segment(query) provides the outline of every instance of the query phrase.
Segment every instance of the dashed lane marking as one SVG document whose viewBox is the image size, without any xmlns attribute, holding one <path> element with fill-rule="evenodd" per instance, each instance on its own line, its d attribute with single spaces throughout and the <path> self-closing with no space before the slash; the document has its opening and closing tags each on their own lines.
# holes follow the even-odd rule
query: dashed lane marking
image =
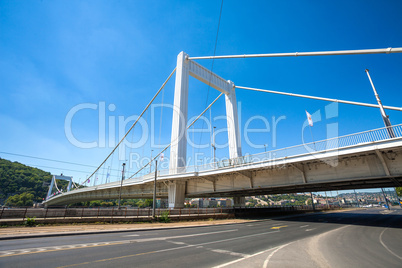
<svg viewBox="0 0 402 268">
<path fill-rule="evenodd" d="M 130 243 L 130 241 L 120 241 L 116 242 L 109 242 L 97 243 L 85 244 L 69 245 L 53 247 L 36 248 L 26 249 L 21 249 L 5 251 L 0 251 L 0 258 L 3 257 L 8 257 L 21 255 L 30 254 L 41 253 L 58 251 L 85 248 L 104 246 L 107 246 L 121 244 Z"/>
</svg>

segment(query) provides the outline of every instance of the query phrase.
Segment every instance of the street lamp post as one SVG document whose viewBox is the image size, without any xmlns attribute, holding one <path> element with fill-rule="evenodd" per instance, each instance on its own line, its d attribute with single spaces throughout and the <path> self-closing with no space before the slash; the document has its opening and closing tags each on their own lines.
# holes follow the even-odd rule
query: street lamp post
<svg viewBox="0 0 402 268">
<path fill-rule="evenodd" d="M 312 201 L 312 206 L 314 212 L 315 210 L 314 198 L 312 192 L 310 192 Z"/>
<path fill-rule="evenodd" d="M 213 161 L 215 164 L 216 160 L 216 152 L 215 137 L 215 131 L 216 127 L 214 125 L 213 130 L 212 142 L 213 152 Z"/>
<path fill-rule="evenodd" d="M 385 201 L 385 203 L 387 207 L 388 210 L 390 210 L 390 205 L 389 204 L 386 196 L 383 188 L 381 188 Z"/>
<path fill-rule="evenodd" d="M 152 167 L 152 154 L 153 150 L 151 150 L 150 164 L 150 169 L 149 173 L 151 173 L 152 169 L 151 171 Z"/>
<path fill-rule="evenodd" d="M 122 166 L 123 166 L 122 171 L 122 176 L 120 188 L 119 195 L 118 205 L 118 209 L 120 210 L 121 204 L 121 198 L 122 186 L 124 178 L 125 169 L 125 165 L 127 164 L 123 163 Z"/>
<path fill-rule="evenodd" d="M 355 200 L 356 198 L 357 207 L 360 208 L 359 202 L 357 196 L 355 189 L 354 188 Z"/>
<path fill-rule="evenodd" d="M 383 121 L 388 132 L 390 138 L 395 138 L 395 134 L 392 128 L 392 125 L 387 114 L 386 114 L 382 104 L 379 96 L 374 85 L 370 76 L 368 68 L 367 70 L 366 68 L 366 72 L 370 82 L 375 96 L 379 106 Z"/>
<path fill-rule="evenodd" d="M 156 189 L 157 173 L 157 163 L 158 163 L 156 159 L 155 164 L 155 174 L 154 183 L 153 200 L 153 206 L 152 217 L 155 218 L 156 202 Z"/>
</svg>

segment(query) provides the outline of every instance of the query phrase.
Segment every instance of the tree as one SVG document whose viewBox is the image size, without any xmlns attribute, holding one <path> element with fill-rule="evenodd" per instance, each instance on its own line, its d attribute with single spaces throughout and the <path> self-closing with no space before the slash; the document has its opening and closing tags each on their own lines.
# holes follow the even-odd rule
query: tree
<svg viewBox="0 0 402 268">
<path fill-rule="evenodd" d="M 41 202 L 46 195 L 49 186 L 44 186 L 49 183 L 52 177 L 50 173 L 43 171 L 39 169 L 30 167 L 17 162 L 12 162 L 8 160 L 0 158 L 0 203 L 3 203 L 7 197 L 10 197 L 16 195 L 20 195 L 24 193 L 30 193 L 34 195 L 31 201 Z M 59 186 L 62 187 L 68 183 L 66 182 L 61 182 Z"/>
<path fill-rule="evenodd" d="M 137 201 L 136 206 L 140 208 L 151 207 L 152 207 L 153 203 L 153 199 L 141 199 Z"/>
<path fill-rule="evenodd" d="M 402 187 L 396 187 L 396 191 L 398 196 L 401 197 L 402 197 Z"/>
<path fill-rule="evenodd" d="M 34 195 L 31 193 L 30 193 L 24 192 L 26 193 L 19 194 L 12 196 L 9 197 L 6 202 L 6 205 L 11 206 L 23 207 L 24 206 L 32 206 L 33 204 Z"/>
</svg>

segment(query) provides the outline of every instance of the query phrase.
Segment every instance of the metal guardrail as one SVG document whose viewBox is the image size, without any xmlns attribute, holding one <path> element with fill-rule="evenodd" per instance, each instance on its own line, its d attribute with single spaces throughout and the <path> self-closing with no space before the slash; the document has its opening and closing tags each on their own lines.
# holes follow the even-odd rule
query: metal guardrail
<svg viewBox="0 0 402 268">
<path fill-rule="evenodd" d="M 33 218 L 45 220 L 46 219 L 84 219 L 88 218 L 97 219 L 121 218 L 128 219 L 132 218 L 145 219 L 152 219 L 152 208 L 130 208 L 124 207 L 120 209 L 114 207 L 108 208 L 97 207 L 95 208 L 2 208 L 0 211 L 0 223 L 9 220 L 19 220 L 23 221 L 28 218 Z M 234 209 L 230 208 L 193 208 L 167 209 L 162 208 L 160 209 L 156 209 L 156 216 L 161 216 L 168 211 L 168 217 L 177 217 L 182 218 L 186 217 L 209 216 L 216 216 L 232 214 Z"/>
</svg>

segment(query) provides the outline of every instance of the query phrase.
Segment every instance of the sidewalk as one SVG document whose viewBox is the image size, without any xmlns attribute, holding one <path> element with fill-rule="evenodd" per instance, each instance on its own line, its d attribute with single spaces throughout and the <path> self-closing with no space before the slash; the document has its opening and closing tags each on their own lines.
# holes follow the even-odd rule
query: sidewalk
<svg viewBox="0 0 402 268">
<path fill-rule="evenodd" d="M 240 223 L 250 222 L 252 220 L 236 219 L 227 219 L 225 220 L 212 220 L 179 222 L 167 223 L 151 223 L 115 224 L 82 224 L 60 225 L 33 227 L 12 227 L 0 228 L 0 240 L 18 239 L 40 237 L 60 236 L 85 234 L 108 233 L 153 230 L 163 229 L 184 228 L 203 226 Z"/>
</svg>

